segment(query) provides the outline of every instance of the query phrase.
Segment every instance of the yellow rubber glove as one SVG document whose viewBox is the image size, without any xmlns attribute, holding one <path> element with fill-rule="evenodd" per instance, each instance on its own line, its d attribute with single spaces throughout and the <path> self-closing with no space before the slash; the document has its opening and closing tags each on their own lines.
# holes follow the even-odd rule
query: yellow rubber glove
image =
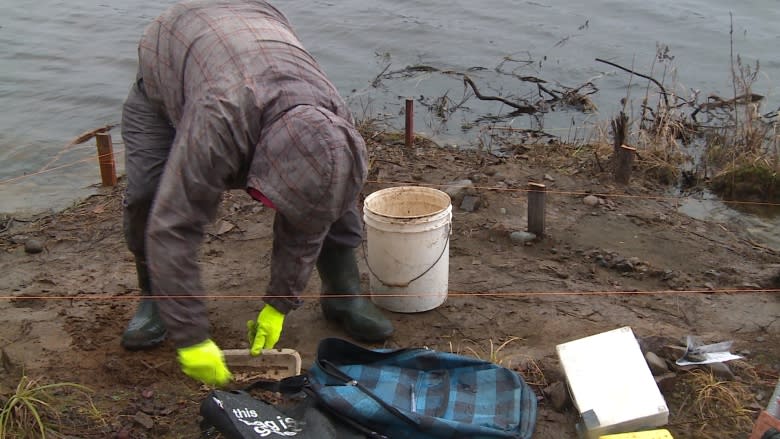
<svg viewBox="0 0 780 439">
<path fill-rule="evenodd" d="M 204 342 L 177 350 L 178 358 L 182 371 L 190 377 L 201 382 L 209 385 L 222 386 L 226 384 L 231 380 L 232 376 L 225 363 L 223 354 L 220 348 L 211 340 L 209 339 Z"/>
<path fill-rule="evenodd" d="M 247 321 L 248 337 L 250 345 L 250 353 L 253 357 L 259 355 L 263 349 L 272 349 L 279 340 L 283 326 L 285 315 L 270 305 L 266 304 L 257 317 L 256 321 Z"/>
</svg>

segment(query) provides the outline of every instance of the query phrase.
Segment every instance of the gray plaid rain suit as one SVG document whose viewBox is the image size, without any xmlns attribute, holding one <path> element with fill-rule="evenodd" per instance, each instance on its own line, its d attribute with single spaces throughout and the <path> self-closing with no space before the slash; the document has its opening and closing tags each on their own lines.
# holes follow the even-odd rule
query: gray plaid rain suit
<svg viewBox="0 0 780 439">
<path fill-rule="evenodd" d="M 304 49 L 283 14 L 264 1 L 238 0 L 193 0 L 175 4 L 147 27 L 139 44 L 139 72 L 123 108 L 122 133 L 126 148 L 127 189 L 125 199 L 124 225 L 127 244 L 136 257 L 147 262 L 151 276 L 152 293 L 158 297 L 161 315 L 177 348 L 192 345 L 209 338 L 207 311 L 201 296 L 205 295 L 197 263 L 197 252 L 207 224 L 214 220 L 222 192 L 230 189 L 255 189 L 268 198 L 276 208 L 270 281 L 263 299 L 284 313 L 301 306 L 299 296 L 305 286 L 324 242 L 354 247 L 360 243 L 362 226 L 356 202 L 365 180 L 367 169 L 365 144 L 355 128 L 348 108 L 311 54 Z"/>
</svg>

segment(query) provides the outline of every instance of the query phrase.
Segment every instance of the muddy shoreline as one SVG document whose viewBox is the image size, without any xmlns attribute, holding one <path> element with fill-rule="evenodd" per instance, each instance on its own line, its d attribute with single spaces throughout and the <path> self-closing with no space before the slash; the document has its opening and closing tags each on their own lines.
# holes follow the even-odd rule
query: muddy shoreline
<svg viewBox="0 0 780 439">
<path fill-rule="evenodd" d="M 775 277 L 780 267 L 780 255 L 752 243 L 739 227 L 682 216 L 659 184 L 637 177 L 627 186 L 616 185 L 591 155 L 564 145 L 548 143 L 526 146 L 504 156 L 439 147 L 420 139 L 415 148 L 404 148 L 398 137 L 379 131 L 365 133 L 370 145 L 371 171 L 365 193 L 400 184 L 422 184 L 442 188 L 467 178 L 473 185 L 453 198 L 453 233 L 450 244 L 449 298 L 433 311 L 415 314 L 389 313 L 398 333 L 382 347 L 424 346 L 488 358 L 493 356 L 521 373 L 538 394 L 540 403 L 535 438 L 573 438 L 577 415 L 571 406 L 555 407 L 545 389 L 563 379 L 555 352 L 556 344 L 629 325 L 645 347 L 663 354 L 663 346 L 678 344 L 689 334 L 710 342 L 729 340 L 744 359 L 730 365 L 734 381 L 745 391 L 738 423 L 724 413 L 715 420 L 704 418 L 690 398 L 695 390 L 690 372 L 671 370 L 677 377 L 662 389 L 671 411 L 669 428 L 676 438 L 747 437 L 747 426 L 768 398 L 780 372 L 780 298 Z M 74 382 L 90 387 L 91 412 L 83 399 L 59 394 L 62 430 L 80 437 L 196 437 L 198 404 L 207 391 L 179 373 L 171 345 L 149 352 L 126 352 L 119 347 L 119 336 L 134 308 L 138 293 L 131 254 L 125 248 L 121 231 L 121 180 L 119 187 L 99 193 L 61 212 L 9 225 L 0 235 L 0 289 L 6 293 L 0 304 L 1 336 L 4 361 L 1 381 L 3 393 L 15 387 L 21 374 L 51 382 Z M 225 195 L 217 222 L 209 231 L 200 252 L 201 273 L 211 296 L 209 306 L 213 337 L 225 348 L 246 348 L 244 321 L 254 317 L 269 276 L 272 214 L 239 191 Z M 300 351 L 305 366 L 311 362 L 319 338 L 344 335 L 321 318 L 317 298 L 320 283 L 312 275 L 303 307 L 289 316 L 279 345 Z M 525 242 L 512 238 L 527 228 L 527 185 L 530 180 L 547 185 L 546 236 Z M 463 196 L 479 197 L 480 204 L 473 212 L 461 209 Z M 40 242 L 40 252 L 29 252 L 29 240 Z M 360 270 L 367 285 L 367 269 L 363 260 Z"/>
</svg>

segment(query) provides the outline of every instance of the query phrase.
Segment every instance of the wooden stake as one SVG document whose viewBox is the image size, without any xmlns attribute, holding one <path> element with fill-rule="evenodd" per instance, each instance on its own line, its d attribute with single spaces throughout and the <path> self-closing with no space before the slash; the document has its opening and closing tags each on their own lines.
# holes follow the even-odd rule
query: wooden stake
<svg viewBox="0 0 780 439">
<path fill-rule="evenodd" d="M 413 146 L 414 136 L 414 98 L 406 98 L 405 115 L 405 146 L 409 147 Z"/>
<path fill-rule="evenodd" d="M 625 113 L 621 111 L 619 115 L 611 123 L 613 138 L 613 147 L 612 166 L 613 172 L 617 167 L 619 150 L 620 146 L 626 143 L 627 131 L 628 118 Z"/>
<path fill-rule="evenodd" d="M 542 237 L 545 232 L 545 215 L 546 193 L 546 186 L 543 184 L 528 182 L 528 231 L 534 234 L 538 237 Z"/>
<path fill-rule="evenodd" d="M 636 153 L 636 149 L 625 145 L 621 145 L 617 152 L 617 157 L 615 169 L 615 179 L 618 183 L 625 184 L 629 183 L 632 171 L 632 167 Z"/>
<path fill-rule="evenodd" d="M 117 180 L 113 150 L 111 137 L 108 132 L 102 132 L 95 135 L 97 146 L 99 166 L 103 186 L 114 186 L 117 184 Z"/>
</svg>

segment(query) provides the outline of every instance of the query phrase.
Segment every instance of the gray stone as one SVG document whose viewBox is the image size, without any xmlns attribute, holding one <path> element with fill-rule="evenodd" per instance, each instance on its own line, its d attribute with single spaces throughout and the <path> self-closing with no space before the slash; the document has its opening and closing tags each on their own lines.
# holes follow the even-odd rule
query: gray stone
<svg viewBox="0 0 780 439">
<path fill-rule="evenodd" d="M 34 239 L 30 239 L 25 242 L 25 252 L 30 254 L 34 254 L 41 253 L 44 248 L 43 244 L 40 240 Z"/>
<path fill-rule="evenodd" d="M 507 209 L 505 208 L 500 208 L 500 212 L 502 215 L 506 215 L 507 213 Z"/>
<path fill-rule="evenodd" d="M 648 352 L 645 354 L 645 358 L 653 376 L 661 376 L 669 372 L 666 361 L 654 353 L 652 352 Z"/>
<path fill-rule="evenodd" d="M 545 174 L 544 176 L 544 180 L 550 181 L 553 182 L 555 181 L 554 177 L 553 177 L 549 174 Z"/>
<path fill-rule="evenodd" d="M 626 260 L 621 260 L 617 262 L 616 262 L 614 266 L 615 269 L 620 272 L 631 272 L 635 270 L 634 266 L 630 261 Z"/>
<path fill-rule="evenodd" d="M 735 379 L 735 375 L 728 366 L 724 363 L 713 363 L 706 365 L 715 378 L 720 379 L 718 380 L 732 381 Z"/>
<path fill-rule="evenodd" d="M 474 186 L 473 182 L 467 178 L 463 180 L 455 181 L 448 184 L 443 190 L 446 193 L 452 198 L 455 198 L 468 188 L 473 188 Z"/>
<path fill-rule="evenodd" d="M 461 209 L 468 212 L 473 212 L 477 210 L 481 205 L 481 200 L 478 196 L 470 195 L 466 195 L 460 205 Z"/>
<path fill-rule="evenodd" d="M 140 411 L 134 415 L 134 421 L 140 425 L 144 428 L 148 430 L 152 429 L 154 426 L 154 420 L 148 415 Z"/>
<path fill-rule="evenodd" d="M 705 271 L 704 275 L 708 277 L 717 278 L 721 275 L 720 274 L 717 270 L 712 269 Z"/>
<path fill-rule="evenodd" d="M 601 200 L 597 197 L 593 195 L 589 195 L 583 198 L 583 203 L 591 207 L 594 207 L 599 205 Z"/>
<path fill-rule="evenodd" d="M 524 244 L 532 241 L 536 239 L 536 235 L 532 233 L 521 231 L 517 231 L 510 234 L 510 239 L 515 243 L 520 244 Z"/>
<path fill-rule="evenodd" d="M 571 404 L 571 399 L 566 385 L 562 381 L 557 381 L 544 388 L 543 392 L 545 396 L 550 402 L 552 408 L 558 412 L 562 412 Z"/>
<path fill-rule="evenodd" d="M 665 345 L 658 351 L 659 355 L 669 361 L 673 362 L 682 357 L 687 353 L 687 349 L 685 346 L 669 345 Z"/>
<path fill-rule="evenodd" d="M 487 180 L 487 176 L 485 174 L 479 173 L 474 173 L 476 174 L 469 175 L 469 179 L 474 183 L 483 183 Z"/>
</svg>

